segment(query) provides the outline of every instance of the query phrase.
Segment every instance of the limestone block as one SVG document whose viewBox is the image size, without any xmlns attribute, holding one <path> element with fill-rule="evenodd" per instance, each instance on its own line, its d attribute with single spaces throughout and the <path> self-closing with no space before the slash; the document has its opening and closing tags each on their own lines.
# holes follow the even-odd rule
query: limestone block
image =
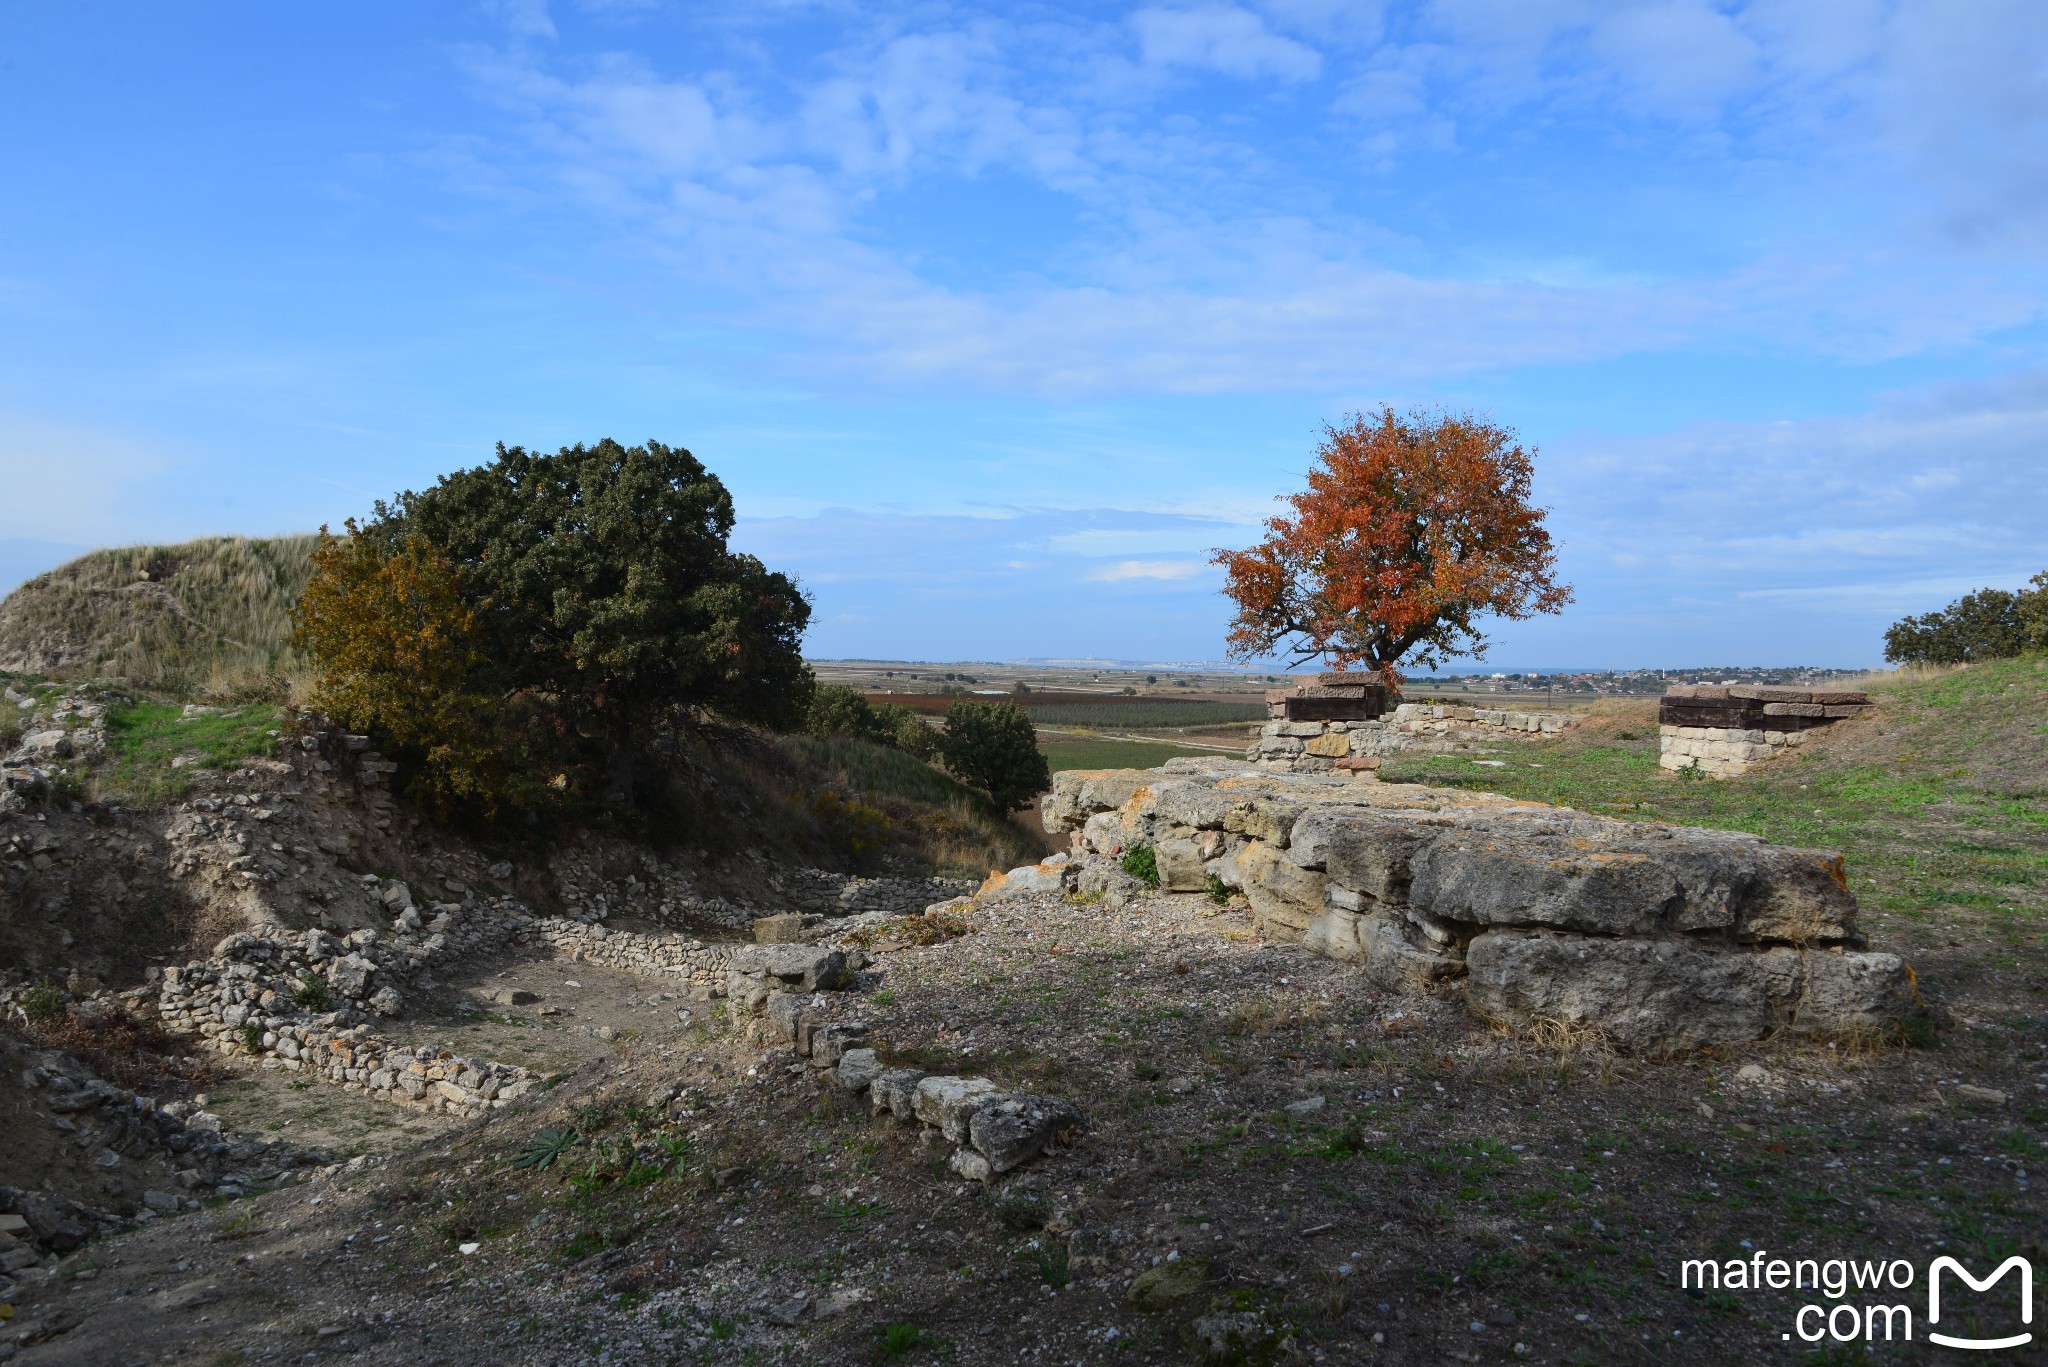
<svg viewBox="0 0 2048 1367">
<path fill-rule="evenodd" d="M 1252 910 L 1255 925 L 1266 938 L 1299 943 L 1312 923 L 1323 914 L 1327 878 L 1321 872 L 1304 869 L 1283 857 L 1281 852 L 1268 842 L 1256 841 L 1237 855 L 1238 876 Z"/>
<path fill-rule="evenodd" d="M 916 1119 L 914 1102 L 917 1088 L 926 1075 L 920 1070 L 909 1068 L 885 1069 L 871 1080 L 869 1089 L 873 1112 L 878 1115 L 887 1112 L 899 1120 L 910 1121 Z"/>
<path fill-rule="evenodd" d="M 1346 733 L 1326 732 L 1306 741 L 1304 749 L 1307 754 L 1324 758 L 1337 758 L 1350 754 L 1350 737 Z"/>
<path fill-rule="evenodd" d="M 1196 892 L 1206 890 L 1208 883 L 1208 874 L 1198 848 L 1191 838 L 1172 838 L 1159 841 L 1153 848 L 1162 890 L 1174 892 Z"/>
<path fill-rule="evenodd" d="M 1303 816 L 1295 825 L 1289 858 L 1300 865 L 1325 869 L 1332 884 L 1364 894 L 1376 902 L 1406 902 L 1411 875 L 1410 862 L 1416 850 L 1446 829 L 1441 823 L 1374 813 L 1324 810 Z"/>
<path fill-rule="evenodd" d="M 1099 812 L 1087 817 L 1082 834 L 1084 849 L 1107 857 L 1121 854 L 1130 838 L 1116 812 Z"/>
<path fill-rule="evenodd" d="M 1898 1025 L 1919 1010 L 1915 977 L 1899 955 L 1879 952 L 1823 951 L 1805 956 L 1805 992 L 1797 1004 L 1791 1028 L 1800 1033 L 1819 1036 L 1836 1035 L 1852 1029 L 1882 1029 Z"/>
<path fill-rule="evenodd" d="M 1600 1028 L 1623 1047 L 1654 1053 L 1758 1039 L 1774 1026 L 1772 967 L 1759 952 L 1742 949 L 1709 951 L 1675 939 L 1599 938 L 1515 930 L 1492 930 L 1477 936 L 1468 947 L 1469 1000 L 1483 1014 L 1523 1026 L 1544 1019 Z"/>
<path fill-rule="evenodd" d="M 1061 1133 L 1079 1128 L 1083 1120 L 1077 1107 L 1062 1098 L 1027 1094 L 998 1094 L 980 1101 L 969 1113 L 966 1138 L 996 1173 L 1007 1172 L 1045 1151 Z"/>
<path fill-rule="evenodd" d="M 995 1084 L 986 1078 L 964 1078 L 953 1076 L 928 1076 L 918 1082 L 912 1098 L 912 1110 L 918 1120 L 939 1130 L 948 1139 L 957 1143 L 966 1141 L 968 1122 L 974 1110 L 984 1098 L 997 1092 Z"/>
<path fill-rule="evenodd" d="M 742 946 L 734 951 L 729 962 L 734 974 L 773 978 L 799 991 L 809 992 L 838 987 L 845 976 L 846 962 L 844 953 L 838 950 L 809 945 L 769 944 Z"/>
</svg>

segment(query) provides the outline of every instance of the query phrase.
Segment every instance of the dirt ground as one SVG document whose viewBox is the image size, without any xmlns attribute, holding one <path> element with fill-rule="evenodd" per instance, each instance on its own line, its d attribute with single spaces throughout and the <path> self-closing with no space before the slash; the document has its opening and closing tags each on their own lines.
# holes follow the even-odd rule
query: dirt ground
<svg viewBox="0 0 2048 1367">
<path fill-rule="evenodd" d="M 1782 1338 L 1813 1293 L 1681 1290 L 1681 1258 L 1955 1256 L 1983 1271 L 2007 1249 L 2036 1257 L 2048 1214 L 2033 1184 L 2048 1068 L 2039 1040 L 1963 1025 L 1934 1049 L 1844 1050 L 1774 1045 L 1660 1062 L 1616 1057 L 1591 1041 L 1515 1039 L 1475 1024 L 1455 991 L 1425 1001 L 1365 991 L 1350 968 L 1256 939 L 1244 914 L 1196 897 L 1155 897 L 1122 912 L 1038 898 L 978 908 L 963 939 L 888 953 L 829 1012 L 871 1022 L 889 1058 L 1075 1099 L 1089 1122 L 1081 1140 L 985 1189 L 955 1179 L 926 1131 L 887 1122 L 789 1052 L 754 1048 L 645 979 L 552 959 L 491 963 L 444 984 L 416 1035 L 567 1074 L 539 1096 L 484 1121 L 425 1132 L 354 1116 L 378 1104 L 329 1090 L 248 1096 L 246 1113 L 389 1157 L 367 1170 L 294 1183 L 90 1246 L 23 1297 L 1 1342 L 51 1334 L 18 1350 L 23 1364 L 343 1362 L 410 1364 L 913 1361 L 1090 1363 L 1201 1360 L 1201 1335 L 1239 1331 L 1218 1362 L 1798 1362 L 1809 1347 Z M 548 1168 L 511 1163 L 537 1132 L 575 1130 L 589 1138 Z M 1159 1309 L 1131 1304 L 1132 1280 L 1157 1268 L 1188 1269 Z M 1925 1361 L 1925 1339 L 1880 1348 L 1883 1361 Z M 632 1167 L 605 1169 L 597 1154 L 623 1136 Z M 528 1007 L 488 1002 L 505 985 L 540 994 Z"/>
</svg>

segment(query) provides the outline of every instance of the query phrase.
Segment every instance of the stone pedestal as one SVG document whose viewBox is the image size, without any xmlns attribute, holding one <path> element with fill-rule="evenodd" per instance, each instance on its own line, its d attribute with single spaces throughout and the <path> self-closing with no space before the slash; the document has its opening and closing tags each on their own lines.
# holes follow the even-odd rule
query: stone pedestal
<svg viewBox="0 0 2048 1367">
<path fill-rule="evenodd" d="M 1762 685 L 1675 685 L 1664 695 L 1659 707 L 1660 767 L 1674 771 L 1688 770 L 1719 778 L 1740 776 L 1757 764 L 1798 748 L 1812 732 L 1861 713 L 1873 704 L 1866 693 L 1848 690 L 1824 690 Z"/>
</svg>

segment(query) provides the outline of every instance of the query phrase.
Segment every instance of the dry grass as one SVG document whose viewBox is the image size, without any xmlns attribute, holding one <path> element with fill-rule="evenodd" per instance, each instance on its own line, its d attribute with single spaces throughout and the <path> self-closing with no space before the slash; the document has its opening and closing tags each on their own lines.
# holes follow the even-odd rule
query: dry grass
<svg viewBox="0 0 2048 1367">
<path fill-rule="evenodd" d="M 311 573 L 312 536 L 269 538 L 216 537 L 168 546 L 134 546 L 94 551 L 26 583 L 0 603 L 0 667 L 63 678 L 115 677 L 185 697 L 202 691 L 235 694 L 253 678 L 274 693 L 297 664 L 284 644 L 291 631 L 291 614 Z"/>
</svg>

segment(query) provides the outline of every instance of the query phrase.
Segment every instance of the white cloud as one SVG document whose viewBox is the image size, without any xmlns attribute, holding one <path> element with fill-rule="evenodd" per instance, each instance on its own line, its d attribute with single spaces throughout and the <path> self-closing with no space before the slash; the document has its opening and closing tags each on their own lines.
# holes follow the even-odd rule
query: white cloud
<svg viewBox="0 0 2048 1367">
<path fill-rule="evenodd" d="M 1192 578 L 1208 568 L 1205 561 L 1125 560 L 1090 571 L 1085 577 L 1091 582 L 1121 582 L 1135 580 L 1176 581 Z"/>
<path fill-rule="evenodd" d="M 1314 80 L 1321 72 L 1321 56 L 1312 48 L 1272 32 L 1257 15 L 1230 5 L 1204 4 L 1183 8 L 1147 8 L 1132 14 L 1130 22 L 1138 37 L 1143 60 L 1149 65 L 1213 70 L 1242 80 L 1266 77 L 1296 81 Z"/>
</svg>

